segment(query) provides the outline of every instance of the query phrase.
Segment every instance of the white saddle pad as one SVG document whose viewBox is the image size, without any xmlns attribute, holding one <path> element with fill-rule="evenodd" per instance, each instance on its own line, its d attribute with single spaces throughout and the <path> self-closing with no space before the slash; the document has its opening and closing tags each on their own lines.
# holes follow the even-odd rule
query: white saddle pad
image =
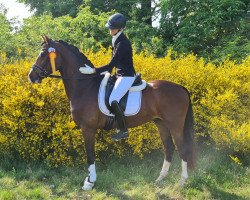
<svg viewBox="0 0 250 200">
<path fill-rule="evenodd" d="M 142 91 L 129 91 L 126 108 L 124 113 L 126 117 L 127 116 L 130 116 L 135 115 L 139 112 L 141 105 L 141 103 Z M 100 86 L 99 91 L 98 98 L 98 102 L 99 108 L 103 114 L 110 116 L 114 116 L 108 109 L 105 103 L 105 94 L 106 86 L 110 75 L 108 72 L 103 79 Z"/>
</svg>

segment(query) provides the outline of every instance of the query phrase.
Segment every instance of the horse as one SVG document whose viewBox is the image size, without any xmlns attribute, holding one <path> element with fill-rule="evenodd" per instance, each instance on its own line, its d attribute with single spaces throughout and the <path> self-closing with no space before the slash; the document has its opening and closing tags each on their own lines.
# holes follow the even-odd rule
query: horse
<svg viewBox="0 0 250 200">
<path fill-rule="evenodd" d="M 67 97 L 70 103 L 71 113 L 73 119 L 77 126 L 81 129 L 85 145 L 89 173 L 84 182 L 82 190 L 92 190 L 97 179 L 95 163 L 95 135 L 98 129 L 103 129 L 108 118 L 105 114 L 102 113 L 98 107 L 98 92 L 103 75 L 97 74 L 82 74 L 78 69 L 86 64 L 92 68 L 95 68 L 89 59 L 76 47 L 62 40 L 56 41 L 49 38 L 45 35 L 43 35 L 42 49 L 31 69 L 28 75 L 29 80 L 33 83 L 41 83 L 43 79 L 49 77 L 62 79 L 65 89 Z M 168 174 L 175 146 L 181 159 L 181 165 L 182 169 L 180 183 L 181 187 L 185 184 L 188 177 L 188 170 L 193 170 L 195 167 L 195 157 L 194 126 L 192 106 L 190 98 L 190 94 L 186 88 L 178 84 L 163 80 L 153 80 L 148 83 L 146 88 L 142 92 L 141 108 L 137 114 L 133 116 L 127 116 L 126 119 L 128 128 L 136 127 L 150 121 L 154 123 L 158 129 L 163 146 L 164 156 L 163 165 L 158 178 L 156 180 L 157 183 L 163 180 Z M 54 74 L 55 71 L 60 71 L 60 76 Z M 117 128 L 116 122 L 111 128 Z M 50 56 L 51 52 L 57 56 Z"/>
</svg>

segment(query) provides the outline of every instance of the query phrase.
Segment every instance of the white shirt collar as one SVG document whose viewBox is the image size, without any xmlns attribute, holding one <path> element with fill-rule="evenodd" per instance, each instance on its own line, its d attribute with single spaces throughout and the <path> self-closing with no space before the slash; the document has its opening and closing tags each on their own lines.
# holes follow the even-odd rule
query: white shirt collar
<svg viewBox="0 0 250 200">
<path fill-rule="evenodd" d="M 123 31 L 124 30 L 120 30 L 116 35 L 112 37 L 112 46 L 114 47 L 115 42 L 120 35 Z"/>
</svg>

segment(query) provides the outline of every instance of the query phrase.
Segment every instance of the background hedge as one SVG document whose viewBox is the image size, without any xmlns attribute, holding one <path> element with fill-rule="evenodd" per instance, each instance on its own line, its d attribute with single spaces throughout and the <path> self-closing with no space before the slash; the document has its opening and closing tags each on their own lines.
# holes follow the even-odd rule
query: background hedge
<svg viewBox="0 0 250 200">
<path fill-rule="evenodd" d="M 48 164 L 56 166 L 62 164 L 67 165 L 80 164 L 85 161 L 84 144 L 81 133 L 76 127 L 70 116 L 69 103 L 66 97 L 62 81 L 48 78 L 40 84 L 29 84 L 27 76 L 32 62 L 21 60 L 12 64 L 1 64 L 0 71 L 0 152 L 17 153 L 26 159 L 45 160 Z M 136 70 L 142 73 L 142 78 L 148 81 L 156 79 L 170 80 L 186 87 L 191 93 L 194 112 L 196 137 L 201 136 L 209 142 L 215 142 L 217 147 L 227 149 L 231 153 L 246 155 L 250 153 L 250 121 L 249 117 L 250 71 L 250 57 L 238 64 L 228 60 L 222 63 L 218 67 L 211 63 L 207 63 L 202 59 L 191 54 L 184 56 L 177 56 L 170 50 L 166 56 L 161 58 L 156 58 L 145 53 L 134 54 L 134 61 Z M 142 157 L 145 152 L 161 148 L 161 143 L 156 128 L 153 124 L 149 123 L 130 130 L 131 134 L 127 142 L 117 143 L 112 142 L 110 138 L 111 132 L 99 131 L 96 140 L 97 157 L 106 153 L 116 153 L 120 155 L 130 148 L 136 154 Z M 97 66 L 104 64 L 110 59 L 110 51 L 103 49 L 94 53 L 90 51 L 86 53 L 87 57 Z M 1 53 L 2 63 L 4 63 L 5 55 Z"/>
</svg>

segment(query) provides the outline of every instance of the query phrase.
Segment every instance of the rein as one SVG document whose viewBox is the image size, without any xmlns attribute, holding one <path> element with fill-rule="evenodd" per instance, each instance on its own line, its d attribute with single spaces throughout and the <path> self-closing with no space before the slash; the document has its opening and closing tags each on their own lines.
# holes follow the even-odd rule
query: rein
<svg viewBox="0 0 250 200">
<path fill-rule="evenodd" d="M 84 80 L 91 79 L 101 76 L 99 73 L 98 75 L 96 75 L 89 77 L 65 77 L 57 75 L 49 75 L 48 77 L 52 78 L 56 78 L 66 80 Z"/>
<path fill-rule="evenodd" d="M 43 68 L 36 64 L 35 63 L 32 67 L 33 70 L 42 78 L 48 78 L 46 77 L 55 78 L 66 80 L 85 80 L 95 78 L 101 76 L 100 74 L 94 75 L 95 76 L 81 77 L 65 77 L 57 75 L 50 74 Z"/>
</svg>

